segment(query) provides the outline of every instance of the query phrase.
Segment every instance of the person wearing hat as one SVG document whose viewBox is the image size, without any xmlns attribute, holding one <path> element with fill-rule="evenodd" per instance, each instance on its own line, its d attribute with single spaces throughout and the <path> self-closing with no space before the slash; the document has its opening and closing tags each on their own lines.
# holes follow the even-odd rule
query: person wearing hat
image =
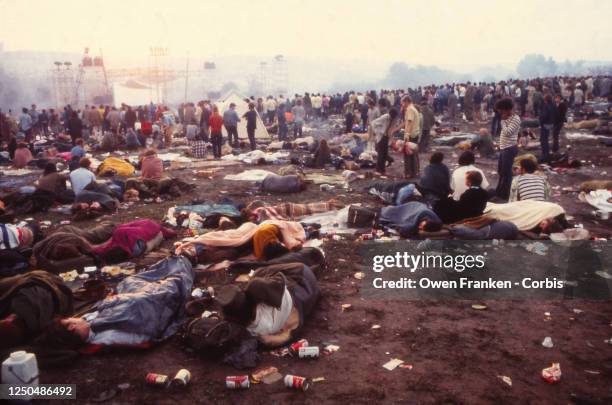
<svg viewBox="0 0 612 405">
<path fill-rule="evenodd" d="M 280 346 L 287 343 L 296 336 L 303 324 L 305 319 L 313 309 L 319 295 L 319 289 L 316 277 L 309 267 L 301 263 L 291 263 L 287 264 L 277 264 L 265 267 L 259 268 L 244 288 L 233 285 L 224 286 L 214 298 L 221 305 L 225 320 L 245 326 L 249 333 L 267 346 Z"/>
</svg>

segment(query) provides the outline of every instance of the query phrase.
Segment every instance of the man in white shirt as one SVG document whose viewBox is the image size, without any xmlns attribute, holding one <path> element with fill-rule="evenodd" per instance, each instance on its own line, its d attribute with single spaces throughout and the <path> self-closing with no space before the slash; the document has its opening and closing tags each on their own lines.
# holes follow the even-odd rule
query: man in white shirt
<svg viewBox="0 0 612 405">
<path fill-rule="evenodd" d="M 468 188 L 465 183 L 465 174 L 470 171 L 478 171 L 482 176 L 482 180 L 481 187 L 486 190 L 489 184 L 483 171 L 475 166 L 475 157 L 472 151 L 464 151 L 458 158 L 459 167 L 453 171 L 451 178 L 451 182 L 450 186 L 453 191 L 453 200 L 459 201 L 460 197 Z"/>
<path fill-rule="evenodd" d="M 90 170 L 91 162 L 88 158 L 82 158 L 79 162 L 79 168 L 70 173 L 70 180 L 74 194 L 77 195 L 81 193 L 89 184 L 96 181 L 96 177 L 94 173 Z"/>
<path fill-rule="evenodd" d="M 266 103 L 266 109 L 268 121 L 268 124 L 271 125 L 274 121 L 275 114 L 276 112 L 277 104 L 273 97 L 272 96 L 268 96 Z"/>
</svg>

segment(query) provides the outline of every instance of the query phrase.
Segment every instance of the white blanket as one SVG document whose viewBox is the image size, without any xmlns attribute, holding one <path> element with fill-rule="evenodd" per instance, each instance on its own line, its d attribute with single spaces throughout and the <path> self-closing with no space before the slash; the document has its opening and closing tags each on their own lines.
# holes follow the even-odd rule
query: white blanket
<svg viewBox="0 0 612 405">
<path fill-rule="evenodd" d="M 484 214 L 492 217 L 498 220 L 513 222 L 521 231 L 531 230 L 540 224 L 544 219 L 552 218 L 565 213 L 564 208 L 557 204 L 549 202 L 529 200 L 518 201 L 503 204 L 487 203 Z"/>
<path fill-rule="evenodd" d="M 274 174 L 274 173 L 266 170 L 258 169 L 252 170 L 247 170 L 241 173 L 232 175 L 227 175 L 223 178 L 226 180 L 243 181 L 263 181 L 267 175 Z"/>
</svg>

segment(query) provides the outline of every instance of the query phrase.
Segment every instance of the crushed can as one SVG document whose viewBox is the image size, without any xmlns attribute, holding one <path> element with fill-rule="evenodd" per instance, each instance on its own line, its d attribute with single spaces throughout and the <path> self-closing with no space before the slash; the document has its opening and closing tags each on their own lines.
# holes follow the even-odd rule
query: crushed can
<svg viewBox="0 0 612 405">
<path fill-rule="evenodd" d="M 319 348 L 318 346 L 304 346 L 299 348 L 298 353 L 298 357 L 302 359 L 307 359 L 318 358 L 320 353 Z"/>
<path fill-rule="evenodd" d="M 154 373 L 148 373 L 146 376 L 145 380 L 147 384 L 152 385 L 163 387 L 168 387 L 170 384 L 170 380 L 168 376 L 166 375 Z"/>
<path fill-rule="evenodd" d="M 300 339 L 300 340 L 290 345 L 290 351 L 295 354 L 296 353 L 298 353 L 300 348 L 309 346 L 309 344 L 307 340 L 305 339 Z"/>
<path fill-rule="evenodd" d="M 291 375 L 286 375 L 284 378 L 284 383 L 286 387 L 295 389 L 305 391 L 310 387 L 310 383 L 307 378 L 299 376 Z"/>
<path fill-rule="evenodd" d="M 172 384 L 179 386 L 185 386 L 190 382 L 191 378 L 191 373 L 189 370 L 185 369 L 180 369 L 172 380 Z"/>
<path fill-rule="evenodd" d="M 225 380 L 226 384 L 227 389 L 246 389 L 250 387 L 249 375 L 243 375 L 241 376 L 227 376 Z"/>
<path fill-rule="evenodd" d="M 542 378 L 545 380 L 550 383 L 554 383 L 560 381 L 562 373 L 561 372 L 560 364 L 558 363 L 552 363 L 551 367 L 546 368 L 542 370 Z"/>
</svg>

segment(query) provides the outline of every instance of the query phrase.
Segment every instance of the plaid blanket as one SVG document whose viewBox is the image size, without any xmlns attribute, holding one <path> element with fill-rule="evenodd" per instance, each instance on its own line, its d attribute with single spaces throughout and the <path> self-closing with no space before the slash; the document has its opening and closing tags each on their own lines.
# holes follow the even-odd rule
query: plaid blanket
<svg viewBox="0 0 612 405">
<path fill-rule="evenodd" d="M 257 218 L 258 221 L 262 221 L 270 219 L 280 220 L 295 219 L 307 216 L 343 208 L 344 205 L 331 200 L 330 201 L 314 203 L 301 204 L 289 203 L 283 203 L 272 206 L 265 206 L 256 208 L 252 210 L 252 215 Z"/>
</svg>

